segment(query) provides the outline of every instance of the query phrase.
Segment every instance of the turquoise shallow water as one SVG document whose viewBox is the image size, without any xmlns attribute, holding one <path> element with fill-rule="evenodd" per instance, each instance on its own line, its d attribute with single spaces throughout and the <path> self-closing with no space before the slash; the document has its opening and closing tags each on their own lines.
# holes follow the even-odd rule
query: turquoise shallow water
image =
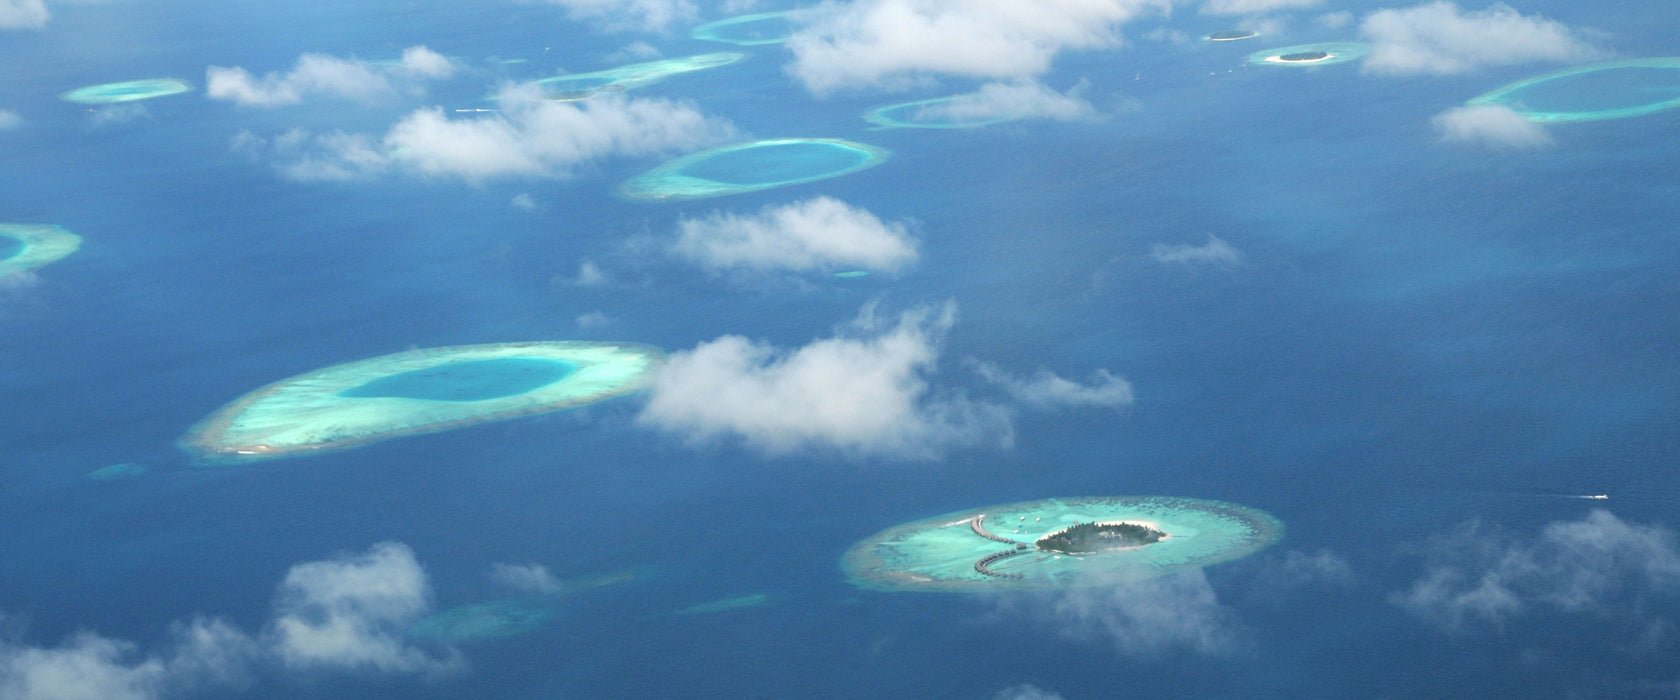
<svg viewBox="0 0 1680 700">
<path fill-rule="evenodd" d="M 566 362 L 536 358 L 499 358 L 450 363 L 386 376 L 337 394 L 349 398 L 393 397 L 440 401 L 478 401 L 522 394 L 561 380 L 575 371 L 576 366 Z"/>
<path fill-rule="evenodd" d="M 0 260 L 8 259 L 12 257 L 22 250 L 24 244 L 21 240 L 7 236 L 0 235 Z"/>
</svg>

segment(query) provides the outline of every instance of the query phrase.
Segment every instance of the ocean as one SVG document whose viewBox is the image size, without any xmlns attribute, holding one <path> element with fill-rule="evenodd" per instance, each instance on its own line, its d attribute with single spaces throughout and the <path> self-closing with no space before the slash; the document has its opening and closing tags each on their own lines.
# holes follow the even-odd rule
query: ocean
<svg viewBox="0 0 1680 700">
<path fill-rule="evenodd" d="M 1443 140 L 1431 120 L 1479 94 L 1559 67 L 1543 60 L 1442 75 L 1381 75 L 1352 62 L 1311 67 L 1248 65 L 1248 54 L 1274 46 L 1360 39 L 1357 19 L 1386 6 L 1345 1 L 1278 11 L 1288 28 L 1232 43 L 1199 40 L 1242 21 L 1185 7 L 1127 22 L 1122 46 L 1060 52 L 1041 83 L 1090 102 L 1095 118 L 1018 120 L 971 129 L 877 129 L 861 116 L 878 106 L 972 91 L 982 80 L 948 74 L 814 96 L 789 75 L 786 46 L 734 46 L 688 38 L 689 21 L 657 34 L 614 28 L 546 3 L 137 1 L 53 4 L 44 28 L 0 31 L 0 106 L 22 122 L 0 132 L 0 222 L 56 224 L 82 237 L 81 250 L 0 288 L 0 696 L 79 697 L 15 685 L 48 650 L 87 650 L 84 633 L 129 645 L 99 661 L 143 697 L 951 697 L 1673 697 L 1680 684 L 1676 450 L 1680 450 L 1680 111 L 1545 127 L 1549 143 L 1534 148 Z M 322 367 L 419 347 L 540 340 L 625 341 L 682 353 L 731 334 L 784 352 L 847 333 L 866 307 L 883 317 L 951 304 L 956 320 L 936 337 L 920 401 L 999 407 L 1008 426 L 913 457 L 822 442 L 769 450 L 729 431 L 709 439 L 650 424 L 642 395 L 318 455 L 201 465 L 174 443 L 197 420 L 259 386 Z M 673 100 L 732 125 L 722 139 L 840 138 L 891 150 L 885 163 L 836 178 L 708 199 L 651 203 L 618 196 L 618 184 L 694 147 L 607 154 L 543 173 L 467 178 L 390 169 L 342 181 L 288 179 L 276 141 L 293 129 L 375 135 L 415 109 L 490 109 L 498 85 L 649 60 L 639 41 L 664 58 L 737 50 L 749 58 L 597 99 Z M 886 593 L 850 585 L 838 563 L 851 544 L 896 524 L 993 503 L 1112 494 L 1224 500 L 1273 513 L 1288 529 L 1282 542 L 1254 556 L 1142 584 L 1074 592 Z M 350 561 L 380 542 L 401 543 L 424 570 L 425 611 L 318 608 L 301 616 L 374 615 L 371 641 L 403 651 L 387 666 L 291 663 L 254 651 L 232 677 L 134 669 L 178 656 L 182 625 L 220 619 L 257 647 L 275 642 L 289 575 L 305 562 Z M 827 196 L 901 224 L 918 245 L 914 264 L 867 275 L 706 269 L 665 251 L 682 221 L 777 206 Z M 421 44 L 461 66 L 452 77 L 369 101 L 323 97 L 266 110 L 207 97 L 207 66 L 286 72 L 305 52 L 379 62 Z M 555 614 L 533 628 L 489 639 L 413 640 L 403 625 L 430 612 L 521 595 L 490 574 L 499 565 L 542 566 L 560 589 L 531 599 Z M 1608 8 L 1553 1 L 1515 7 L 1572 27 L 1609 58 L 1674 56 L 1680 16 L 1670 4 L 1644 0 Z M 1082 383 L 1104 369 L 1131 384 L 1124 405 L 1034 407 L 985 377 L 977 362 L 1026 377 L 1042 369 Z M 158 77 L 185 79 L 193 92 L 89 109 L 57 97 L 83 85 Z M 124 462 L 145 472 L 103 481 L 88 474 Z M 1356 23 L 1329 29 L 1316 18 L 1339 10 Z"/>
</svg>

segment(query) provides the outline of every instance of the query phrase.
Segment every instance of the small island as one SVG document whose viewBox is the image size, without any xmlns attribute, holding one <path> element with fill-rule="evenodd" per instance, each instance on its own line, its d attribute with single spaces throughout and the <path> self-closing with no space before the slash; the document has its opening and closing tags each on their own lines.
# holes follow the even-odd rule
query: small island
<svg viewBox="0 0 1680 700">
<path fill-rule="evenodd" d="M 840 564 L 852 584 L 875 590 L 958 591 L 1063 588 L 1109 585 L 1119 580 L 1139 580 L 1238 559 L 1270 546 L 1283 537 L 1284 525 L 1268 513 L 1236 504 L 1188 498 L 1130 496 L 1058 498 L 998 505 L 949 513 L 888 528 L 852 546 Z"/>
<path fill-rule="evenodd" d="M 1037 540 L 1036 545 L 1039 550 L 1072 555 L 1088 554 L 1140 547 L 1158 542 L 1167 537 L 1166 533 L 1147 525 L 1129 522 L 1086 522 L 1076 524 Z"/>
<path fill-rule="evenodd" d="M 1365 44 L 1346 42 L 1327 42 L 1298 45 L 1266 50 L 1250 54 L 1247 60 L 1253 65 L 1288 66 L 1294 67 L 1315 66 L 1342 63 L 1359 59 L 1367 54 L 1369 47 Z"/>
<path fill-rule="evenodd" d="M 1329 52 L 1319 51 L 1311 51 L 1309 52 L 1304 52 L 1284 54 L 1277 57 L 1278 60 L 1288 62 L 1307 62 L 1324 60 L 1330 56 Z"/>
</svg>

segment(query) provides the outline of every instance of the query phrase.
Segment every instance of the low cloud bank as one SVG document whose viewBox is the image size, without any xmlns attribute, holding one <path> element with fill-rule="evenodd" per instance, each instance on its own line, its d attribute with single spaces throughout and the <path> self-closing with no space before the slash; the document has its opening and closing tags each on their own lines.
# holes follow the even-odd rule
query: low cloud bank
<svg viewBox="0 0 1680 700">
<path fill-rule="evenodd" d="M 1045 595 L 1031 595 L 999 600 L 999 605 L 1008 614 L 1021 614 L 1076 640 L 1107 640 L 1123 655 L 1152 656 L 1183 650 L 1210 655 L 1227 654 L 1239 650 L 1243 629 L 1233 612 L 1219 600 L 1200 568 L 1174 575 L 1133 579 L 1118 579 L 1106 585 L 1074 588 Z"/>
<path fill-rule="evenodd" d="M 1206 244 L 1201 245 L 1179 244 L 1157 244 L 1152 247 L 1151 257 L 1159 262 L 1171 264 L 1209 264 L 1229 266 L 1241 264 L 1244 259 L 1242 253 L 1219 238 L 1210 235 Z"/>
<path fill-rule="evenodd" d="M 1126 380 L 1101 369 L 1094 372 L 1089 383 L 1082 383 L 1064 378 L 1044 369 L 1040 369 L 1030 376 L 1022 379 L 993 364 L 976 361 L 970 364 L 982 378 L 997 386 L 1016 401 L 1033 408 L 1044 409 L 1067 407 L 1118 407 L 1130 405 L 1133 399 L 1132 387 Z"/>
<path fill-rule="evenodd" d="M 736 336 L 724 336 L 673 355 L 657 374 L 638 422 L 702 444 L 730 438 L 772 456 L 803 450 L 828 450 L 848 455 L 910 459 L 937 459 L 953 448 L 986 445 L 1009 447 L 1013 441 L 1013 414 L 1019 406 L 1041 409 L 1068 407 L 1114 408 L 1131 403 L 1131 386 L 1105 370 L 1095 371 L 1089 384 L 1066 380 L 1044 369 L 1024 379 L 988 363 L 970 361 L 971 368 L 1008 397 L 1008 401 L 972 399 L 959 392 L 935 389 L 934 381 L 943 340 L 955 322 L 955 305 L 947 304 L 904 311 L 895 318 L 880 317 L 872 307 L 834 335 L 790 350 Z"/>
<path fill-rule="evenodd" d="M 1525 16 L 1505 4 L 1496 4 L 1482 11 L 1463 12 L 1455 3 L 1441 0 L 1402 9 L 1381 9 L 1364 17 L 1359 31 L 1372 46 L 1362 65 L 1367 72 L 1395 75 L 1430 74 L 1443 75 L 1469 72 L 1483 67 L 1542 62 L 1570 62 L 1592 57 L 1596 52 L 1561 23 L 1536 16 Z"/>
<path fill-rule="evenodd" d="M 868 211 L 826 196 L 786 205 L 766 207 L 754 216 L 717 212 L 701 218 L 680 221 L 679 236 L 671 248 L 672 253 L 715 271 L 736 268 L 764 271 L 781 270 L 802 271 L 832 269 L 838 266 L 860 267 L 881 271 L 898 271 L 917 260 L 915 245 L 903 223 L 885 223 Z"/>
<path fill-rule="evenodd" d="M 984 79 L 1022 80 L 1047 73 L 1056 54 L 1063 50 L 1106 48 L 1120 43 L 1119 25 L 1147 12 L 1166 12 L 1170 7 L 1170 0 L 993 0 L 985 3 L 960 0 L 856 0 L 846 3 L 824 5 L 796 16 L 802 24 L 786 44 L 796 57 L 787 71 L 814 93 L 822 94 L 840 89 L 891 85 L 927 75 L 950 75 Z"/>
<path fill-rule="evenodd" d="M 570 18 L 583 21 L 597 21 L 608 29 L 663 32 L 673 24 L 692 21 L 698 16 L 698 8 L 688 0 L 545 0 L 550 4 L 565 8 Z"/>
<path fill-rule="evenodd" d="M 1257 14 L 1281 10 L 1315 6 L 1321 4 L 1323 0 L 1209 0 L 1203 5 L 1202 13 L 1213 15 L 1234 15 Z"/>
<path fill-rule="evenodd" d="M 294 565 L 279 587 L 272 619 L 262 632 L 253 636 L 222 620 L 198 618 L 174 626 L 169 648 L 143 655 L 135 644 L 84 631 L 53 647 L 26 646 L 13 639 L 0 639 L 0 696 L 9 700 L 63 700 L 69 698 L 98 698 L 102 700 L 153 700 L 180 696 L 199 690 L 238 688 L 248 684 L 255 668 L 272 667 L 302 672 L 325 671 L 396 673 L 440 673 L 460 668 L 460 659 L 451 652 L 442 656 L 406 644 L 403 634 L 409 624 L 429 611 L 429 588 L 423 571 L 407 546 L 385 541 L 362 553 Z"/>
<path fill-rule="evenodd" d="M 879 318 L 869 309 L 840 334 L 789 351 L 731 334 L 672 355 L 655 379 L 638 422 L 703 443 L 732 435 L 750 447 L 776 456 L 807 448 L 831 449 L 850 454 L 922 459 L 936 458 L 952 446 L 1011 442 L 1011 424 L 1003 407 L 959 397 L 934 397 L 928 381 L 935 368 L 941 342 L 955 320 L 954 305 L 905 311 L 895 321 Z"/>
<path fill-rule="evenodd" d="M 495 563 L 492 568 L 490 576 L 493 581 L 523 593 L 543 595 L 554 595 L 560 593 L 564 587 L 561 581 L 540 564 L 515 565 L 500 563 Z"/>
<path fill-rule="evenodd" d="M 1605 510 L 1594 510 L 1581 520 L 1553 522 L 1531 540 L 1515 539 L 1491 532 L 1477 523 L 1468 523 L 1448 535 L 1430 539 L 1431 561 L 1425 573 L 1406 589 L 1390 596 L 1390 601 L 1422 619 L 1448 629 L 1462 629 L 1477 625 L 1496 625 L 1537 610 L 1610 614 L 1637 614 L 1642 599 L 1680 584 L 1680 550 L 1676 549 L 1674 533 L 1661 527 L 1627 523 Z"/>
<path fill-rule="evenodd" d="M 1454 107 L 1437 115 L 1432 120 L 1432 124 L 1442 139 L 1449 142 L 1478 143 L 1513 149 L 1528 149 L 1548 146 L 1554 142 L 1545 128 L 1509 108 L 1497 105 Z"/>
<path fill-rule="evenodd" d="M 247 107 L 275 107 L 301 103 L 305 98 L 316 95 L 365 102 L 372 102 L 390 98 L 404 91 L 416 91 L 421 81 L 446 78 L 454 73 L 455 67 L 447 58 L 422 46 L 414 46 L 405 50 L 400 61 L 386 64 L 314 54 L 303 54 L 292 69 L 284 74 L 270 73 L 256 79 L 245 68 L 212 66 L 207 69 L 206 92 L 210 98 L 230 101 Z"/>
<path fill-rule="evenodd" d="M 52 16 L 43 0 L 0 0 L 0 29 L 16 30 L 23 29 L 43 29 Z"/>
<path fill-rule="evenodd" d="M 234 139 L 234 149 L 280 160 L 282 175 L 300 181 L 343 180 L 395 172 L 422 176 L 455 177 L 473 181 L 510 177 L 564 177 L 582 163 L 610 157 L 643 155 L 692 148 L 722 140 L 734 131 L 727 122 L 710 118 L 688 103 L 609 96 L 578 102 L 558 102 L 545 99 L 539 87 L 527 84 L 508 88 L 500 95 L 500 112 L 493 115 L 452 118 L 438 107 L 416 110 L 397 122 L 380 139 L 340 132 L 316 135 L 298 129 L 269 140 L 247 132 Z"/>
<path fill-rule="evenodd" d="M 949 122 L 967 122 L 997 119 L 1047 119 L 1065 121 L 1092 119 L 1098 116 L 1095 108 L 1078 94 L 1085 88 L 1084 82 L 1063 94 L 1034 81 L 986 83 L 975 93 L 958 96 L 948 101 L 927 106 L 917 111 L 916 115 L 920 121 Z"/>
</svg>

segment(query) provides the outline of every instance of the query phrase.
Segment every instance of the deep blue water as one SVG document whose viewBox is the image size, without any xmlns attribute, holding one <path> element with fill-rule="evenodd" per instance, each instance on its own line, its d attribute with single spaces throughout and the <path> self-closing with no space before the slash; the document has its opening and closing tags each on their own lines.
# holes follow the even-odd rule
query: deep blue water
<svg viewBox="0 0 1680 700">
<path fill-rule="evenodd" d="M 57 5 L 46 31 L 0 34 L 0 108 L 23 115 L 25 126 L 0 133 L 0 221 L 59 224 L 84 237 L 81 251 L 0 292 L 0 625 L 10 644 L 49 647 L 81 629 L 166 650 L 170 625 L 202 614 L 260 630 L 289 567 L 392 540 L 408 544 L 425 567 L 439 609 L 505 596 L 485 575 L 494 563 L 539 563 L 566 580 L 629 571 L 629 582 L 566 594 L 554 624 L 531 634 L 460 646 L 471 668 L 442 678 L 262 670 L 240 697 L 981 697 L 1023 683 L 1075 697 L 1669 697 L 1680 674 L 1677 593 L 1671 583 L 1575 612 L 1539 604 L 1501 624 L 1446 632 L 1390 601 L 1430 569 L 1429 551 L 1470 519 L 1519 541 L 1602 506 L 1626 522 L 1680 528 L 1674 465 L 1680 433 L 1680 112 L 1552 128 L 1553 147 L 1513 152 L 1437 140 L 1432 115 L 1549 66 L 1494 67 L 1464 76 L 1380 78 L 1349 64 L 1296 70 L 1242 67 L 1260 39 L 1216 44 L 1135 41 L 1126 49 L 1062 54 L 1045 82 L 1062 89 L 1083 79 L 1101 122 L 1019 122 L 971 130 L 873 130 L 858 116 L 874 106 L 970 89 L 961 79 L 902 93 L 844 93 L 817 100 L 788 80 L 780 47 L 748 47 L 749 61 L 671 78 L 632 94 L 687 100 L 733 122 L 744 138 L 839 137 L 892 149 L 886 164 L 837 179 L 678 205 L 614 200 L 613 187 L 661 162 L 660 156 L 595 160 L 568 177 L 463 182 L 396 175 L 345 183 L 294 183 L 229 145 L 242 130 L 270 137 L 295 127 L 376 134 L 417 106 L 472 107 L 496 82 L 611 67 L 622 46 L 640 38 L 671 57 L 721 50 L 687 37 L 600 33 L 542 4 L 143 2 Z M 1017 413 L 1013 447 L 956 448 L 941 461 L 904 463 L 816 452 L 772 457 L 729 443 L 697 447 L 636 424 L 637 397 L 315 457 L 195 467 L 172 443 L 191 423 L 253 388 L 312 369 L 415 347 L 544 339 L 622 340 L 681 350 L 729 333 L 792 347 L 826 336 L 873 300 L 893 310 L 952 300 L 960 310 L 933 378 L 940 391 L 995 396 L 963 360 L 1079 378 L 1104 367 L 1134 384 L 1131 407 Z M 1045 600 L 859 591 L 843 581 L 836 563 L 848 545 L 890 525 L 975 506 L 1053 496 L 1137 494 L 1223 499 L 1275 513 L 1289 528 L 1277 549 L 1205 572 L 1239 643 L 1224 653 L 1123 651 L 1114 640 L 1064 635 Z M 744 213 L 820 194 L 915 224 L 921 262 L 897 276 L 724 279 L 631 243 L 721 208 Z M 330 101 L 274 110 L 243 109 L 203 97 L 206 65 L 285 71 L 304 52 L 386 59 L 417 43 L 470 63 L 474 71 L 393 106 Z M 1518 7 L 1597 32 L 1622 56 L 1675 55 L 1680 17 L 1665 3 L 1640 1 L 1609 8 L 1552 1 Z M 165 75 L 191 80 L 201 91 L 149 101 L 133 121 L 104 125 L 56 95 L 82 85 Z M 1164 265 L 1149 256 L 1155 244 L 1204 244 L 1212 234 L 1243 253 L 1241 265 Z M 1344 560 L 1354 580 L 1278 585 L 1291 552 Z M 700 602 L 765 592 L 769 605 L 693 616 L 667 615 Z M 1187 9 L 1160 24 L 1197 36 L 1229 26 Z M 1288 43 L 1350 39 L 1301 18 Z M 148 472 L 101 483 L 89 472 L 128 461 Z M 608 271 L 612 284 L 571 285 L 585 261 Z"/>
</svg>

